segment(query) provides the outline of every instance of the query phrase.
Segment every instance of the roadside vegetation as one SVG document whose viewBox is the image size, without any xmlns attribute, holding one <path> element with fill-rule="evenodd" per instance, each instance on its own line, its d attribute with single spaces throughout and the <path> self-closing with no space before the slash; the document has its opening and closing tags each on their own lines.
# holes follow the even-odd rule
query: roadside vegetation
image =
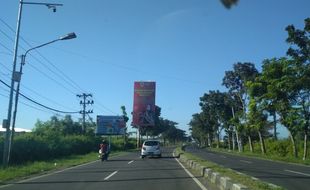
<svg viewBox="0 0 310 190">
<path fill-rule="evenodd" d="M 1 168 L 0 173 L 0 184 L 13 180 L 19 180 L 37 174 L 43 174 L 49 171 L 61 169 L 93 161 L 98 160 L 98 153 L 99 145 L 104 137 L 111 140 L 111 156 L 136 148 L 136 139 L 126 138 L 126 139 L 122 136 L 103 137 L 95 136 L 94 131 L 95 124 L 91 123 L 87 123 L 86 132 L 82 133 L 82 126 L 78 123 L 73 121 L 68 114 L 64 119 L 60 119 L 54 116 L 47 122 L 37 121 L 36 126 L 31 133 L 20 133 L 15 136 L 11 155 L 9 167 Z M 3 146 L 3 137 L 0 141 L 0 146 Z M 2 155 L 3 149 L 0 149 L 0 154 Z"/>
<path fill-rule="evenodd" d="M 95 124 L 87 122 L 86 131 L 82 133 L 82 128 L 81 124 L 72 120 L 70 115 L 66 115 L 64 119 L 60 119 L 54 116 L 47 122 L 38 121 L 35 126 L 32 133 L 28 133 L 16 134 L 12 146 L 10 157 L 10 166 L 22 165 L 26 163 L 40 161 L 47 161 L 67 157 L 73 155 L 82 155 L 98 151 L 99 145 L 102 140 L 102 136 L 95 136 L 94 130 Z M 119 151 L 135 148 L 135 141 L 130 140 L 130 139 L 124 142 L 124 137 L 112 137 L 111 148 L 114 151 Z M 3 146 L 3 137 L 0 141 L 0 146 Z M 3 149 L 0 149 L 0 155 L 2 155 Z"/>
<path fill-rule="evenodd" d="M 230 154 L 240 155 L 241 154 L 244 156 L 253 157 L 271 160 L 278 161 L 294 163 L 308 165 L 310 165 L 310 159 L 308 158 L 305 160 L 299 158 L 294 157 L 293 151 L 291 145 L 290 146 L 291 143 L 289 139 L 285 139 L 274 141 L 276 140 L 271 139 L 267 139 L 265 143 L 266 143 L 266 147 L 270 147 L 266 150 L 266 154 L 261 154 L 259 142 L 253 142 L 253 145 L 254 149 L 252 153 L 247 145 L 249 144 L 245 144 L 243 152 L 238 152 L 238 150 L 233 151 L 228 149 L 228 148 L 225 144 L 221 143 L 221 145 L 219 149 L 215 148 L 211 148 L 210 150 L 218 152 L 222 152 Z M 303 143 L 299 143 L 297 147 L 298 147 L 299 153 L 297 154 L 302 154 L 303 148 Z"/>
<path fill-rule="evenodd" d="M 304 28 L 302 29 L 297 29 L 292 25 L 287 26 L 286 29 L 288 36 L 286 40 L 289 46 L 285 56 L 278 58 L 263 59 L 261 71 L 256 68 L 254 63 L 248 62 L 238 62 L 233 65 L 233 69 L 225 72 L 222 83 L 227 89 L 226 93 L 218 90 L 212 90 L 204 94 L 200 99 L 201 112 L 194 114 L 189 124 L 193 139 L 201 146 L 213 148 L 224 148 L 230 151 L 245 153 L 249 153 L 253 155 L 259 154 L 263 157 L 285 161 L 291 161 L 300 163 L 309 164 L 309 150 L 308 143 L 310 126 L 310 18 L 306 18 Z M 278 140 L 278 126 L 286 127 L 288 134 L 287 139 Z M 224 137 L 221 142 L 220 138 L 224 133 Z"/>
</svg>

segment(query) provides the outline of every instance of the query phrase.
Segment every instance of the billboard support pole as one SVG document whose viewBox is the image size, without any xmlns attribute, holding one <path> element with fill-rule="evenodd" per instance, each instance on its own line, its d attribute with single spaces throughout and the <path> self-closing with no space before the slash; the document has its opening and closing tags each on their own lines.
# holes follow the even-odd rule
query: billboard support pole
<svg viewBox="0 0 310 190">
<path fill-rule="evenodd" d="M 109 135 L 109 143 L 108 147 L 109 145 L 108 150 L 111 151 L 111 135 Z"/>
<path fill-rule="evenodd" d="M 139 143 L 140 137 L 140 126 L 138 126 L 137 129 L 137 137 L 136 135 L 137 139 L 137 149 L 139 149 L 140 145 L 140 141 Z"/>
</svg>

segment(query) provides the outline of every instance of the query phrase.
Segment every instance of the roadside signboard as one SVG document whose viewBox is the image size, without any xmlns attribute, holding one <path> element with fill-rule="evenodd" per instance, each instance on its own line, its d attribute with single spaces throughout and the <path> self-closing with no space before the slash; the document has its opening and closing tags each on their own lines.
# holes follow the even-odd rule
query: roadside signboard
<svg viewBox="0 0 310 190">
<path fill-rule="evenodd" d="M 133 117 L 132 126 L 137 127 L 154 126 L 155 124 L 154 120 L 155 116 L 155 93 L 156 83 L 154 82 L 148 82 L 140 81 L 134 83 L 134 98 L 133 113 Z"/>
<path fill-rule="evenodd" d="M 101 135 L 124 135 L 125 131 L 126 124 L 122 116 L 109 116 L 97 115 L 97 125 L 96 132 L 94 133 Z"/>
</svg>

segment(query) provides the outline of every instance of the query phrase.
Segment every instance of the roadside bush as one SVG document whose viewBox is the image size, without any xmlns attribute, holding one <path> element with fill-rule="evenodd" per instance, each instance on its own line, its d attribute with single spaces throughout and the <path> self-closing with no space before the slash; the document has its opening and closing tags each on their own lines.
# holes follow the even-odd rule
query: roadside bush
<svg viewBox="0 0 310 190">
<path fill-rule="evenodd" d="M 266 139 L 265 142 L 266 152 L 268 156 L 271 156 L 281 158 L 285 158 L 294 159 L 293 152 L 293 148 L 290 139 L 284 139 L 278 140 L 270 139 Z M 297 143 L 298 157 L 301 158 L 303 154 L 303 149 L 304 143 L 303 145 L 303 140 L 297 140 L 296 143 Z M 261 153 L 260 143 L 256 141 L 253 143 L 254 153 L 258 154 L 262 154 Z M 244 151 L 246 152 L 250 152 L 249 149 L 249 145 L 248 143 L 244 145 Z M 308 146 L 308 153 L 310 150 L 310 146 Z M 309 158 L 309 153 L 308 155 L 308 160 Z"/>
<path fill-rule="evenodd" d="M 31 134 L 26 134 L 18 136 L 14 139 L 14 142 L 11 153 L 11 158 L 10 160 L 11 164 L 20 164 L 31 161 L 36 161 L 53 159 L 71 155 L 76 154 L 85 154 L 98 149 L 98 145 L 100 141 L 100 139 L 96 137 L 86 136 L 73 135 L 67 136 L 40 136 L 36 135 L 29 133 Z"/>
<path fill-rule="evenodd" d="M 80 155 L 89 153 L 93 151 L 97 152 L 99 148 L 99 145 L 102 141 L 102 137 L 99 137 L 87 135 L 70 135 L 64 136 L 57 133 L 50 133 L 47 135 L 38 135 L 34 133 L 28 133 L 24 134 L 18 135 L 14 138 L 14 140 L 11 151 L 10 164 L 17 165 L 29 162 L 48 160 L 59 158 L 72 155 Z M 135 148 L 135 140 L 129 140 L 125 147 L 124 144 L 124 139 L 121 137 L 111 137 L 111 147 L 112 151 L 122 151 L 120 150 Z M 2 162 L 3 148 L 4 139 L 0 138 L 0 150 L 1 160 Z"/>
<path fill-rule="evenodd" d="M 290 141 L 286 139 L 287 140 L 276 140 L 278 141 L 272 140 L 271 139 L 266 141 L 267 153 L 271 155 L 275 155 L 274 154 L 278 156 L 283 157 L 290 156 L 288 155 L 292 152 L 291 148 L 292 149 L 291 143 Z"/>
</svg>

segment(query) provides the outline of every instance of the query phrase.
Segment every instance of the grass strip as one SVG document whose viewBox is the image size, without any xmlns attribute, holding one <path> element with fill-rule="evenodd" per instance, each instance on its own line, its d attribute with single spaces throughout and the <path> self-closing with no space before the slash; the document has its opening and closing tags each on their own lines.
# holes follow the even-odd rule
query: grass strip
<svg viewBox="0 0 310 190">
<path fill-rule="evenodd" d="M 229 177 L 234 183 L 238 183 L 242 184 L 246 186 L 250 189 L 257 190 L 284 190 L 284 188 L 280 187 L 274 187 L 265 182 L 258 180 L 253 179 L 252 177 L 244 174 L 240 174 L 233 170 L 228 168 L 223 167 L 217 164 L 203 159 L 187 152 L 182 151 L 180 147 L 179 146 L 176 150 L 177 154 L 181 153 L 187 157 L 187 159 L 192 160 L 200 164 L 200 165 L 210 169 L 215 172 L 217 172 L 221 174 L 221 176 Z"/>
<path fill-rule="evenodd" d="M 58 170 L 86 163 L 93 161 L 98 160 L 98 154 L 97 152 L 93 152 L 85 155 L 74 155 L 59 159 L 55 159 L 47 161 L 38 161 L 16 166 L 10 166 L 6 168 L 1 168 L 0 173 L 0 185 L 2 185 L 6 183 L 7 182 L 14 180 L 20 180 L 31 176 L 37 174 L 43 174 L 49 172 L 49 171 Z M 125 154 L 125 152 L 114 152 L 109 156 L 111 157 L 123 154 Z"/>
</svg>

